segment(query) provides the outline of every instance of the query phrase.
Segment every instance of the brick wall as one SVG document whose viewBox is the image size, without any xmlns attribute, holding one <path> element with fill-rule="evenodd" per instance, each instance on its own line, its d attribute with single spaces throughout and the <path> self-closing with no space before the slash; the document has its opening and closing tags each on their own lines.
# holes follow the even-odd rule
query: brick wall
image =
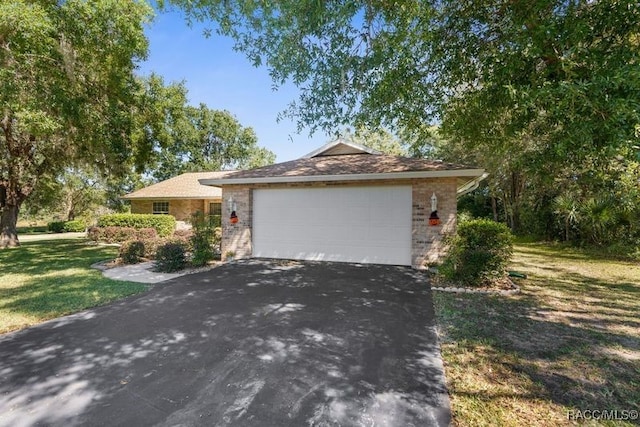
<svg viewBox="0 0 640 427">
<path fill-rule="evenodd" d="M 171 200 L 169 203 L 169 214 L 175 217 L 177 221 L 183 221 L 188 222 L 190 219 L 192 214 L 198 211 L 204 212 L 204 203 L 202 199 L 196 199 L 192 200 Z"/>
<path fill-rule="evenodd" d="M 188 222 L 192 214 L 198 211 L 204 212 L 205 207 L 203 199 L 187 199 L 185 200 L 174 199 L 168 200 L 169 204 L 169 214 L 175 217 L 177 221 L 183 221 Z M 131 213 L 144 214 L 153 214 L 153 204 L 154 200 L 131 200 Z"/>
<path fill-rule="evenodd" d="M 234 251 L 236 259 L 251 257 L 252 251 L 252 238 L 251 233 L 253 208 L 252 197 L 252 190 L 260 188 L 287 188 L 380 185 L 412 185 L 412 266 L 416 268 L 423 268 L 436 261 L 444 253 L 443 239 L 447 233 L 455 232 L 457 208 L 456 194 L 457 186 L 457 178 L 436 178 L 432 179 L 414 179 L 408 180 L 329 182 L 270 184 L 258 184 L 249 186 L 231 185 L 223 187 L 222 194 L 222 251 L 223 261 L 228 251 Z M 431 213 L 431 197 L 434 192 L 438 199 L 438 215 L 441 222 L 436 226 L 429 226 L 429 217 Z M 230 212 L 228 204 L 229 197 L 233 197 L 239 221 L 235 225 L 229 222 Z"/>
<path fill-rule="evenodd" d="M 443 238 L 449 233 L 455 232 L 456 225 L 457 203 L 456 197 L 457 185 L 457 178 L 440 178 L 436 179 L 421 179 L 412 181 L 413 196 L 412 211 L 413 218 L 412 243 L 412 266 L 416 268 L 422 268 L 437 261 L 444 253 Z M 437 199 L 437 208 L 440 224 L 436 226 L 429 226 L 429 217 L 431 213 L 431 197 L 435 192 Z"/>
<path fill-rule="evenodd" d="M 131 213 L 138 214 L 152 214 L 152 200 L 131 200 Z"/>
<path fill-rule="evenodd" d="M 253 205 L 252 200 L 252 192 L 250 188 L 245 186 L 225 186 L 222 190 L 222 240 L 221 245 L 222 259 L 226 261 L 228 252 L 234 252 L 236 259 L 246 258 L 251 257 L 252 251 L 252 238 L 251 234 Z M 229 199 L 232 198 L 236 206 L 236 213 L 238 217 L 238 221 L 235 225 L 230 223 L 231 210 L 229 208 Z"/>
</svg>

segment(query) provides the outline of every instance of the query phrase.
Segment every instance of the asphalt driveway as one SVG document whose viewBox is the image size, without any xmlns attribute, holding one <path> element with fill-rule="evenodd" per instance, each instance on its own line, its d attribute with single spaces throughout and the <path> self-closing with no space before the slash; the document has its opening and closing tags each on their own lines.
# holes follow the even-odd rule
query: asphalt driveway
<svg viewBox="0 0 640 427">
<path fill-rule="evenodd" d="M 405 267 L 253 260 L 224 265 L 214 270 L 173 279 L 142 295 L 0 337 L 0 425 L 22 426 L 37 425 L 111 425 L 374 426 L 414 426 L 447 425 L 451 417 L 434 325 L 431 292 L 422 274 Z"/>
</svg>

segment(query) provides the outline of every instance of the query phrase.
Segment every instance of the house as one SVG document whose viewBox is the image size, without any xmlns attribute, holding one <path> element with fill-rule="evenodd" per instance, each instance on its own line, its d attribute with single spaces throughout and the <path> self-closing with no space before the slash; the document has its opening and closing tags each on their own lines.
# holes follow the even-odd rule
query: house
<svg viewBox="0 0 640 427">
<path fill-rule="evenodd" d="M 236 258 L 259 257 L 405 265 L 422 268 L 439 257 L 443 248 L 442 241 L 446 234 L 456 230 L 456 200 L 458 196 L 475 188 L 486 175 L 483 169 L 473 168 L 436 161 L 390 156 L 344 140 L 336 140 L 299 159 L 245 171 L 239 171 L 222 176 L 199 179 L 202 184 L 222 188 L 222 253 L 224 258 L 232 252 Z"/>
<path fill-rule="evenodd" d="M 221 215 L 221 189 L 201 184 L 198 179 L 207 178 L 221 178 L 230 172 L 222 171 L 220 172 L 205 172 L 185 173 L 167 180 L 149 186 L 125 195 L 121 198 L 131 201 L 131 212 L 147 214 L 168 214 L 174 216 L 180 225 L 184 225 L 196 211 L 200 211 L 207 215 Z"/>
</svg>

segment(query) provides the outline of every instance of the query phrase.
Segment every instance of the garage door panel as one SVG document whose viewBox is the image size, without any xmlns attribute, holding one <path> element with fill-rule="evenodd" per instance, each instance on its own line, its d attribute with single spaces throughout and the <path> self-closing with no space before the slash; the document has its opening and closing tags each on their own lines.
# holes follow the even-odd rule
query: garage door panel
<svg viewBox="0 0 640 427">
<path fill-rule="evenodd" d="M 411 260 L 411 186 L 387 186 L 383 187 L 360 187 L 285 189 L 254 189 L 254 211 L 253 236 L 254 256 L 264 257 L 409 265 Z"/>
</svg>

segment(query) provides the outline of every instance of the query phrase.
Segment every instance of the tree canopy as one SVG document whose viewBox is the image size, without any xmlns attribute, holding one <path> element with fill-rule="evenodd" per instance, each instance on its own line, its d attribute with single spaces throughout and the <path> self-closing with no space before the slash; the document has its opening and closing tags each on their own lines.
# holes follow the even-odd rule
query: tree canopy
<svg viewBox="0 0 640 427">
<path fill-rule="evenodd" d="M 191 107 L 187 105 L 186 90 L 183 84 L 166 85 L 159 76 L 139 77 L 135 74 L 137 62 L 146 57 L 148 42 L 144 34 L 144 26 L 152 18 L 152 10 L 147 3 L 131 0 L 68 0 L 64 2 L 35 2 L 20 0 L 0 0 L 0 185 L 0 247 L 18 246 L 16 227 L 19 210 L 25 200 L 33 194 L 32 211 L 41 206 L 59 206 L 52 194 L 65 199 L 64 216 L 72 217 L 99 198 L 113 199 L 114 192 L 141 181 L 132 172 L 153 174 L 158 180 L 186 170 L 256 166 L 274 161 L 273 153 L 257 146 L 255 134 L 251 128 L 242 127 L 230 113 L 210 110 L 205 106 Z"/>
<path fill-rule="evenodd" d="M 638 105 L 640 82 L 639 52 L 640 36 L 640 5 L 633 1 L 544 0 L 533 2 L 508 0 L 364 2 L 354 0 L 342 2 L 303 1 L 242 1 L 206 0 L 196 3 L 184 0 L 171 0 L 195 19 L 214 21 L 218 31 L 235 39 L 237 49 L 245 53 L 255 65 L 267 65 L 276 86 L 290 80 L 301 88 L 301 97 L 292 103 L 288 113 L 297 117 L 301 126 L 319 127 L 332 131 L 344 124 L 416 129 L 425 124 L 442 122 L 446 131 L 497 144 L 527 135 L 536 141 L 525 150 L 542 151 L 549 159 L 585 156 L 617 149 L 637 140 L 640 115 Z"/>
<path fill-rule="evenodd" d="M 412 155 L 435 156 L 459 163 L 475 163 L 492 173 L 484 190 L 491 201 L 494 218 L 506 221 L 515 231 L 548 232 L 556 227 L 567 228 L 567 214 L 574 229 L 561 231 L 565 237 L 573 235 L 596 243 L 605 241 L 588 230 L 611 228 L 608 240 L 629 235 L 629 218 L 640 218 L 640 209 L 613 209 L 611 200 L 623 195 L 621 206 L 638 206 L 638 160 L 640 152 L 640 2 L 627 0 L 577 0 L 361 1 L 325 2 L 313 0 L 280 1 L 168 0 L 186 11 L 189 18 L 210 23 L 221 34 L 234 37 L 235 45 L 254 64 L 267 66 L 276 86 L 291 80 L 302 92 L 284 113 L 297 119 L 300 128 L 334 130 L 344 126 L 388 129 L 403 137 Z"/>
<path fill-rule="evenodd" d="M 185 106 L 183 111 L 182 122 L 175 130 L 171 141 L 160 149 L 155 151 L 155 161 L 151 166 L 153 178 L 157 180 L 163 180 L 188 171 L 226 170 L 243 169 L 262 166 L 273 163 L 275 159 L 275 154 L 265 148 L 257 146 L 257 137 L 253 129 L 249 127 L 243 127 L 235 117 L 228 111 L 211 110 L 205 104 L 201 104 L 197 107 Z"/>
<path fill-rule="evenodd" d="M 0 223 L 0 246 L 17 245 L 15 225 L 20 205 L 30 195 L 41 176 L 60 170 L 67 166 L 84 164 L 111 173 L 118 173 L 132 152 L 137 141 L 131 139 L 131 108 L 138 87 L 133 73 L 136 61 L 145 57 L 148 48 L 142 25 L 151 18 L 151 10 L 145 3 L 126 0 L 70 0 L 63 2 L 35 2 L 19 0 L 1 0 L 0 5 L 0 118 L 0 207 L 2 211 Z"/>
</svg>

